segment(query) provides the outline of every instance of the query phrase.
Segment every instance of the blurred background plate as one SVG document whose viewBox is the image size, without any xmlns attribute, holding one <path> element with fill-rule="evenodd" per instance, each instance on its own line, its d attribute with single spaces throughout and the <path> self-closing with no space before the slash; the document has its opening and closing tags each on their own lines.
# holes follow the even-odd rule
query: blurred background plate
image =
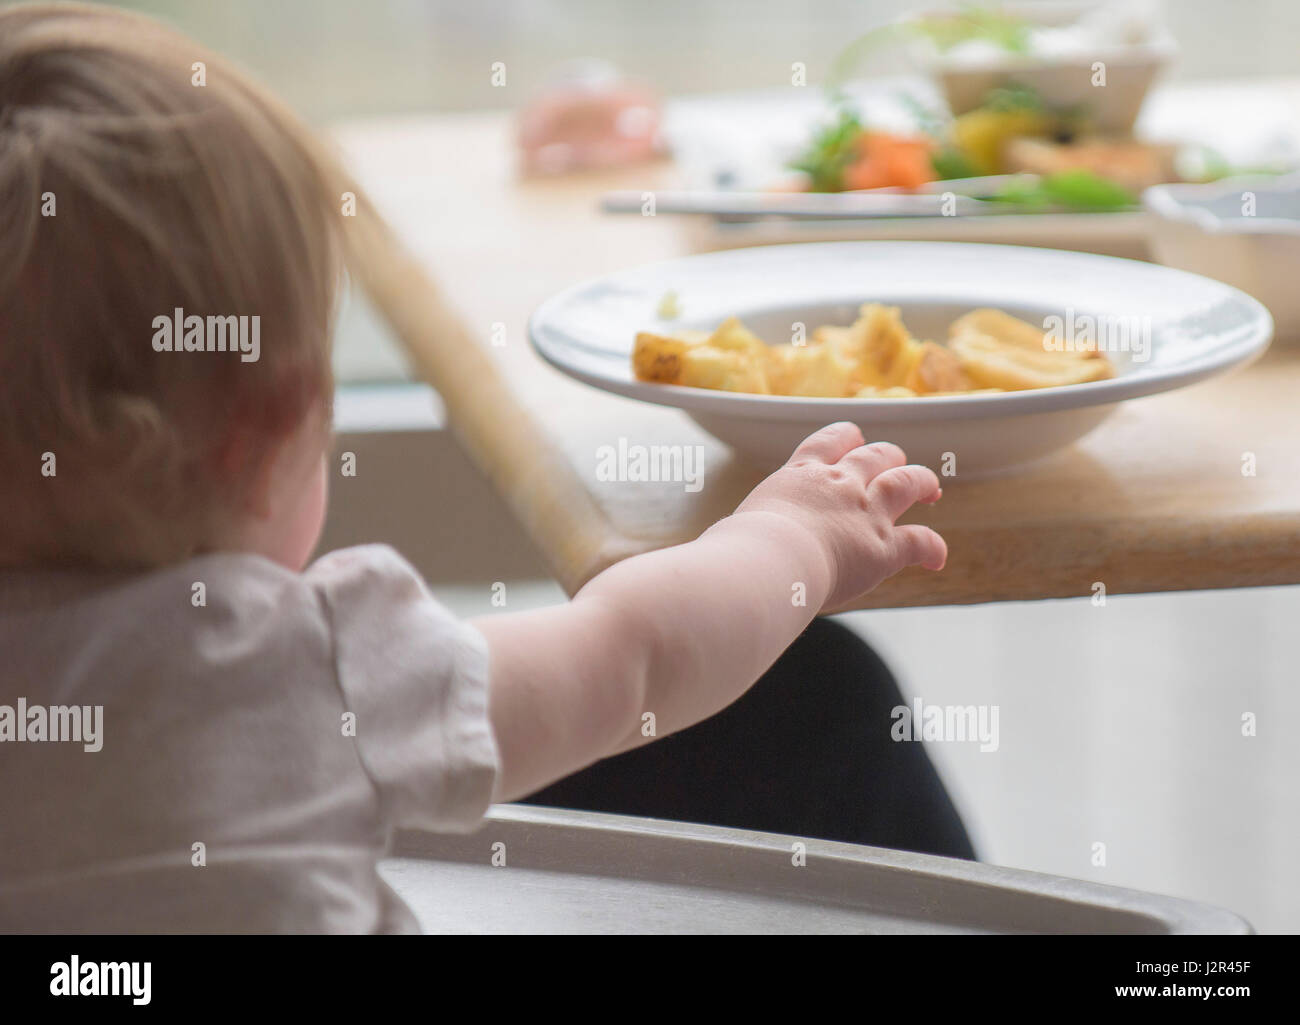
<svg viewBox="0 0 1300 1025">
<path fill-rule="evenodd" d="M 675 98 L 666 103 L 663 131 L 680 173 L 680 188 L 707 191 L 762 192 L 789 175 L 786 163 L 806 145 L 816 127 L 830 119 L 830 109 L 822 90 L 787 88 Z M 1142 259 L 1150 256 L 1149 240 L 1155 219 L 1147 210 L 1121 212 L 1020 214 L 926 218 L 906 217 L 841 222 L 767 219 L 744 220 L 705 215 L 681 217 L 693 248 L 700 250 L 776 243 L 857 239 L 945 240 L 1039 246 Z M 1178 143 L 1192 152 L 1202 146 L 1233 167 L 1300 162 L 1300 130 L 1289 93 L 1266 82 L 1241 81 L 1226 83 L 1179 83 L 1157 88 L 1147 96 L 1134 130 L 1136 137 L 1156 143 Z M 935 82 L 916 74 L 895 74 L 847 84 L 844 91 L 865 121 L 885 131 L 914 131 L 917 109 L 944 110 L 945 100 Z"/>
</svg>

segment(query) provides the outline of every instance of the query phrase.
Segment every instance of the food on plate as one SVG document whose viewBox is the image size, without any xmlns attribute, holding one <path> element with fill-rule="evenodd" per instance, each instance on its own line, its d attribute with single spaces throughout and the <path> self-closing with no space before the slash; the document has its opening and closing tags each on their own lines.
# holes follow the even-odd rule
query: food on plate
<svg viewBox="0 0 1300 1025">
<path fill-rule="evenodd" d="M 830 78 L 834 120 L 816 130 L 807 146 L 787 165 L 800 176 L 787 184 L 820 193 L 884 188 L 941 191 L 932 183 L 1018 173 L 1050 177 L 1066 172 L 1112 184 L 1114 188 L 1063 189 L 1029 198 L 1028 205 L 1090 212 L 1135 208 L 1135 194 L 1150 185 L 1183 180 L 1187 174 L 1203 177 L 1192 168 L 1191 153 L 1170 145 L 1144 142 L 1101 117 L 1087 96 L 1077 100 L 1047 99 L 1035 86 L 1016 79 L 1013 72 L 991 77 L 984 93 L 976 91 L 954 111 L 933 110 L 909 95 L 901 98 L 910 109 L 913 131 L 899 131 L 897 117 L 888 115 L 890 132 L 866 120 L 836 83 L 874 48 L 919 35 L 936 57 L 962 65 L 977 52 L 1025 53 L 1039 31 L 1022 19 L 996 11 L 972 11 L 929 18 L 872 31 L 849 47 L 837 62 Z M 1025 201 L 1023 181 L 1013 197 L 974 188 L 973 199 Z M 1055 38 L 1056 29 L 1047 29 L 1043 38 Z"/>
<path fill-rule="evenodd" d="M 855 160 L 845 168 L 844 181 L 847 189 L 860 190 L 893 186 L 914 189 L 935 179 L 937 175 L 932 160 L 933 143 L 922 137 L 908 137 L 880 131 L 867 131 L 858 138 Z"/>
<path fill-rule="evenodd" d="M 750 331 L 737 317 L 728 318 L 712 332 L 679 330 L 667 335 L 646 331 L 637 334 L 632 355 L 633 373 L 641 381 L 764 395 L 846 398 L 897 398 L 946 396 L 1033 389 L 1085 383 L 1114 376 L 1111 360 L 1095 348 L 1060 346 L 1040 328 L 995 309 L 975 309 L 951 323 L 946 344 L 916 339 L 907 331 L 897 307 L 867 302 L 852 325 L 822 325 L 804 343 L 770 345 Z"/>
<path fill-rule="evenodd" d="M 935 143 L 925 135 L 906 135 L 867 129 L 855 112 L 841 107 L 832 122 L 816 132 L 805 151 L 791 162 L 790 167 L 806 176 L 808 191 L 831 192 L 889 187 L 917 188 L 940 177 L 934 163 Z"/>
<path fill-rule="evenodd" d="M 1003 163 L 1007 171 L 1049 175 L 1084 170 L 1135 193 L 1153 185 L 1179 181 L 1175 166 L 1178 147 L 1141 142 L 1131 139 L 1114 139 L 1101 136 L 1072 142 L 1060 142 L 1043 138 L 1017 137 L 1008 140 L 1002 152 Z"/>
<path fill-rule="evenodd" d="M 1178 180 L 1174 167 L 1177 147 L 1096 135 L 1083 111 L 1050 109 L 1031 88 L 1012 85 L 991 90 L 983 105 L 945 122 L 918 106 L 915 113 L 925 132 L 911 135 L 870 129 L 855 112 L 841 105 L 832 122 L 817 130 L 807 147 L 789 165 L 801 178 L 787 184 L 819 193 L 886 188 L 940 192 L 944 181 L 1018 172 L 1023 176 L 999 188 L 975 192 L 973 198 L 1031 207 L 1089 211 L 1123 210 L 1136 205 L 1135 192 L 1153 183 Z"/>
<path fill-rule="evenodd" d="M 1073 169 L 1042 176 L 1020 175 L 1011 179 L 988 200 L 1012 205 L 1024 211 L 1061 209 L 1079 212 L 1105 212 L 1125 209 L 1137 202 L 1135 195 L 1121 185 L 1085 169 Z"/>
<path fill-rule="evenodd" d="M 982 105 L 953 119 L 948 131 L 946 142 L 969 162 L 976 174 L 988 175 L 1006 172 L 1005 149 L 1018 138 L 1072 139 L 1087 131 L 1086 120 L 1077 111 L 1056 111 L 1049 109 L 1031 88 L 1020 86 L 994 88 L 986 97 Z"/>
<path fill-rule="evenodd" d="M 1010 391 L 1079 384 L 1111 377 L 1114 372 L 1109 360 L 1095 348 L 1054 346 L 1044 332 L 1032 325 L 996 310 L 980 309 L 961 317 L 949 327 L 949 348 L 961 362 L 971 380 L 980 386 Z"/>
<path fill-rule="evenodd" d="M 825 84 L 833 118 L 814 129 L 808 143 L 785 166 L 795 173 L 771 185 L 783 191 L 837 192 L 888 189 L 940 194 L 947 191 L 989 204 L 1015 204 L 1017 213 L 1126 211 L 1138 209 L 1137 193 L 1157 184 L 1210 180 L 1258 170 L 1248 165 L 1233 167 L 1222 156 L 1202 146 L 1148 142 L 1134 135 L 1134 122 L 1152 75 L 1167 58 L 1174 43 L 1154 7 L 1126 0 L 1081 5 L 1048 5 L 1040 12 L 1021 5 L 963 4 L 956 10 L 918 14 L 873 28 L 847 45 L 829 68 Z M 881 49 L 901 49 L 931 78 L 942 102 L 900 93 L 892 109 L 881 97 L 852 86 L 851 79 L 872 68 Z M 1125 69 L 1114 88 L 1105 88 L 1107 58 Z M 1291 170 L 1291 161 L 1271 161 L 1257 171 L 1270 174 Z"/>
</svg>

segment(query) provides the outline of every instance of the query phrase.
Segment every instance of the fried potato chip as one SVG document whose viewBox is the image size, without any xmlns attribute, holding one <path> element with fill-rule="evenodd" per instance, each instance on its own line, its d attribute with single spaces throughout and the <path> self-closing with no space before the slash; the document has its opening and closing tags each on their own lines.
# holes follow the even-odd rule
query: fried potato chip
<svg viewBox="0 0 1300 1025">
<path fill-rule="evenodd" d="M 1038 351 L 1010 344 L 991 336 L 968 332 L 952 339 L 948 346 L 959 359 L 968 378 L 978 386 L 999 388 L 1010 391 L 1079 384 L 1111 377 L 1114 372 L 1109 360 L 1079 359 L 1074 354 L 1049 351 Z"/>
<path fill-rule="evenodd" d="M 949 330 L 950 340 L 968 333 L 991 337 L 1004 344 L 1035 352 L 1053 352 L 1079 359 L 1092 359 L 1103 358 L 1103 354 L 1095 350 L 1082 349 L 1070 352 L 1049 345 L 1044 330 L 996 309 L 982 308 L 963 315 L 951 324 Z"/>
<path fill-rule="evenodd" d="M 920 395 L 943 391 L 954 392 L 966 391 L 973 387 L 973 383 L 965 372 L 960 359 L 950 350 L 927 340 L 919 345 L 919 357 L 911 367 L 904 385 Z"/>
</svg>

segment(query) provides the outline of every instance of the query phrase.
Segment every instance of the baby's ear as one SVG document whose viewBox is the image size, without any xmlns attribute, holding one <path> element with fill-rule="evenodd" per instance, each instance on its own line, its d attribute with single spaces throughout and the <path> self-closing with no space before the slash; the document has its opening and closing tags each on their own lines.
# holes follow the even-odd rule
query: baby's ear
<svg viewBox="0 0 1300 1025">
<path fill-rule="evenodd" d="M 247 425 L 232 425 L 215 455 L 216 470 L 222 480 L 229 482 L 237 503 L 237 512 L 263 520 L 271 517 L 274 474 L 284 439 L 269 439 L 252 431 Z"/>
</svg>

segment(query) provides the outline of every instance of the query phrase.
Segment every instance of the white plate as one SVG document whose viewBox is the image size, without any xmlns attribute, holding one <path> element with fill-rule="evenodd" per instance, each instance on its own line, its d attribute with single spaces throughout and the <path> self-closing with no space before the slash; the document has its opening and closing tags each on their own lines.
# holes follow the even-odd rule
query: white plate
<svg viewBox="0 0 1300 1025">
<path fill-rule="evenodd" d="M 691 256 L 630 269 L 568 289 L 542 304 L 529 321 L 530 339 L 542 357 L 568 375 L 614 393 L 683 409 L 709 432 L 762 465 L 776 466 L 810 432 L 838 419 L 858 423 L 869 440 L 890 440 L 902 446 L 912 460 L 967 476 L 1018 466 L 1051 454 L 1095 428 L 1121 401 L 1173 389 L 1219 374 L 1260 356 L 1272 338 L 1272 317 L 1257 300 L 1220 282 L 1158 265 L 1087 254 L 1008 246 L 886 241 L 772 246 Z M 1148 359 L 1123 350 L 1107 352 L 1118 370 L 1114 379 L 1080 385 L 1010 393 L 910 399 L 835 399 L 753 395 L 640 382 L 633 377 L 630 356 L 638 330 L 711 329 L 733 314 L 771 344 L 788 340 L 797 321 L 807 327 L 851 323 L 859 305 L 869 300 L 900 306 L 906 327 L 917 337 L 944 339 L 949 322 L 975 307 L 995 307 L 1040 325 L 1049 316 L 1102 319 L 1137 318 L 1133 325 L 1150 333 Z M 675 291 L 682 316 L 670 322 L 656 317 L 662 296 Z"/>
</svg>

